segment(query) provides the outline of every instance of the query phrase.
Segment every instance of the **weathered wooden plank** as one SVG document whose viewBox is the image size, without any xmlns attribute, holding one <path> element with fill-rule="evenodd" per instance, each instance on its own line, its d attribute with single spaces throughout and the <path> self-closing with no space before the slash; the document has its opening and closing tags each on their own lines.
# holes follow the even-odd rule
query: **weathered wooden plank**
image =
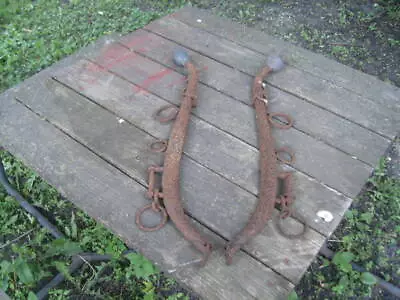
<svg viewBox="0 0 400 300">
<path fill-rule="evenodd" d="M 82 61 L 56 73 L 57 78 L 72 88 L 78 90 L 83 94 L 110 110 L 156 137 L 163 139 L 168 137 L 169 126 L 162 126 L 150 121 L 154 110 L 168 103 L 142 90 L 137 86 L 110 74 L 103 69 L 89 62 Z M 213 127 L 196 119 L 191 124 L 189 139 L 185 152 L 188 156 L 193 157 L 203 163 L 208 162 L 207 167 L 221 173 L 231 180 L 239 179 L 244 188 L 257 195 L 257 150 L 219 131 L 218 135 Z M 295 190 L 297 198 L 296 202 L 301 214 L 305 216 L 309 224 L 320 232 L 328 235 L 334 230 L 351 201 L 347 198 L 326 188 L 302 173 L 295 172 L 296 181 Z M 320 210 L 328 210 L 333 214 L 334 218 L 332 222 L 328 223 L 321 221 L 315 214 Z M 244 165 L 241 170 L 236 169 L 236 173 L 231 170 L 225 171 L 224 166 L 230 164 L 234 166 L 242 164 L 242 160 Z M 213 155 L 217 155 L 210 164 L 209 161 Z M 195 110 L 199 111 L 202 101 L 199 101 L 199 107 Z M 207 97 L 200 97 L 205 102 Z M 175 101 L 179 101 L 179 93 Z M 215 109 L 212 105 L 211 111 Z"/>
<path fill-rule="evenodd" d="M 378 99 L 370 100 L 326 80 L 288 65 L 284 70 L 268 78 L 268 82 L 283 90 L 294 94 L 312 103 L 364 126 L 389 138 L 394 138 L 400 125 L 398 115 L 399 111 L 398 107 L 388 107 L 381 104 Z M 250 75 L 255 75 L 266 62 L 266 56 L 225 39 L 218 37 L 207 32 L 190 26 L 172 17 L 165 17 L 150 24 L 146 28 L 163 36 L 179 43 L 191 49 L 237 69 Z"/>
<path fill-rule="evenodd" d="M 294 96 L 269 85 L 268 90 L 271 106 L 274 111 L 281 111 L 296 116 L 295 127 L 318 139 L 322 140 L 367 163 L 374 166 L 390 144 L 390 140 L 374 133 L 360 126 Z M 251 88 L 252 77 L 200 54 L 185 48 L 193 58 L 195 62 L 201 70 L 200 81 L 226 94 L 247 104 L 251 105 Z M 153 33 L 143 30 L 138 30 L 120 39 L 121 43 L 134 51 L 152 59 L 183 74 L 182 69 L 175 66 L 171 59 L 171 53 L 182 46 Z M 247 136 L 253 144 L 256 135 Z"/>
<path fill-rule="evenodd" d="M 38 82 L 30 87 L 26 86 L 17 93 L 17 97 L 23 99 L 25 104 L 76 139 L 131 176 L 140 183 L 146 183 L 148 177 L 147 170 L 148 166 L 160 163 L 161 155 L 149 152 L 149 144 L 156 140 L 141 130 L 126 122 L 121 122 L 118 117 L 53 80 L 47 80 L 45 86 L 43 82 Z M 183 161 L 182 175 L 183 197 L 190 215 L 199 220 L 208 227 L 218 232 L 228 239 L 243 227 L 257 200 L 255 196 L 245 191 L 214 173 L 185 157 Z M 325 238 L 321 235 L 311 230 L 301 243 L 287 239 L 278 234 L 273 225 L 269 224 L 261 238 L 255 240 L 247 250 L 253 254 L 261 257 L 263 261 L 292 281 L 297 282 L 314 256 L 318 251 Z M 143 119 L 148 123 L 154 123 L 156 127 L 168 128 L 153 121 L 150 113 Z M 34 98 L 29 97 L 29 92 L 32 88 L 39 90 L 39 96 Z M 138 109 L 139 105 L 134 105 L 129 101 L 131 109 Z M 293 220 L 291 226 L 296 227 L 302 226 Z M 98 93 L 103 94 L 103 89 L 95 89 Z M 151 100 L 146 98 L 147 104 L 151 104 Z M 108 86 L 112 85 L 112 81 L 108 80 Z"/>
<path fill-rule="evenodd" d="M 1 289 L 0 290 L 0 299 L 5 300 L 11 300 L 11 298 L 9 298 L 7 294 Z"/>
<path fill-rule="evenodd" d="M 371 167 L 297 130 L 276 130 L 277 146 L 290 145 L 296 153 L 297 159 L 294 165 L 300 171 L 312 176 L 351 197 L 358 194 L 372 170 Z M 180 104 L 180 95 L 184 86 L 184 76 L 132 52 L 118 45 L 110 45 L 111 52 L 118 52 L 120 57 L 127 58 L 122 61 L 109 58 L 109 55 L 101 55 L 95 58 L 95 61 L 132 82 L 173 103 Z M 248 148 L 254 153 L 257 141 L 254 117 L 254 110 L 250 107 L 210 88 L 202 85 L 199 89 L 200 102 L 195 114 L 211 124 L 239 138 L 253 146 Z M 210 168 L 224 170 L 222 174 L 249 190 L 254 191 L 257 184 L 257 172 L 253 173 L 252 184 L 248 186 L 249 182 L 247 174 L 251 169 L 237 170 L 234 162 L 231 170 L 227 173 L 229 162 L 217 159 L 215 155 L 210 155 L 206 158 L 203 154 L 198 160 L 202 163 L 207 163 Z M 246 145 L 242 143 L 235 143 L 235 139 L 228 137 L 236 151 L 240 149 L 245 152 Z M 210 135 L 205 133 L 202 142 L 206 145 L 213 141 Z M 199 127 L 208 128 L 203 122 L 195 122 L 196 130 L 200 130 Z M 225 135 L 217 130 L 214 135 Z M 236 159 L 235 155 L 228 155 L 231 159 Z M 253 161 L 251 166 L 253 167 L 259 162 Z M 216 144 L 223 137 L 217 137 Z M 202 148 L 194 147 L 195 151 Z M 212 129 L 202 129 L 208 131 Z M 336 176 L 331 176 L 333 172 Z M 246 160 L 246 164 L 250 162 Z"/>
<path fill-rule="evenodd" d="M 237 261 L 233 266 L 227 267 L 221 256 L 215 253 L 206 267 L 200 269 L 192 264 L 200 259 L 191 247 L 170 224 L 157 232 L 145 233 L 138 230 L 133 220 L 137 209 L 148 202 L 144 197 L 145 188 L 72 139 L 25 107 L 10 98 L 11 93 L 0 98 L 2 105 L 0 109 L 0 143 L 35 170 L 46 180 L 79 207 L 114 231 L 130 246 L 144 253 L 165 271 L 172 274 L 195 292 L 206 299 L 233 299 L 237 297 L 245 299 L 275 299 L 282 298 L 294 287 L 291 283 L 271 270 L 247 255 L 239 255 Z M 224 243 L 221 239 L 197 223 L 198 227 L 217 244 Z"/>
<path fill-rule="evenodd" d="M 260 31 L 233 22 L 223 17 L 216 16 L 207 11 L 191 7 L 185 7 L 185 8 L 173 14 L 173 17 L 191 26 L 203 29 L 218 36 L 222 37 L 259 52 L 263 54 L 276 53 L 282 53 L 288 63 L 297 68 L 327 80 L 339 86 L 346 88 L 374 101 L 377 101 L 383 105 L 388 107 L 400 109 L 398 101 L 400 97 L 400 89 L 394 86 L 383 82 L 376 78 L 341 64 L 324 56 L 293 45 L 280 39 L 274 38 Z"/>
</svg>

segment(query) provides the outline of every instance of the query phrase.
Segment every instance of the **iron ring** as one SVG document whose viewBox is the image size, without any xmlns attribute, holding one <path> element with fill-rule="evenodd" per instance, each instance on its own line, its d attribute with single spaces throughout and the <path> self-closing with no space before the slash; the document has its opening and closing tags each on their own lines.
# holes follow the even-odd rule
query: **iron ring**
<svg viewBox="0 0 400 300">
<path fill-rule="evenodd" d="M 158 230 L 163 227 L 166 223 L 168 218 L 168 215 L 165 209 L 166 208 L 160 207 L 160 211 L 162 214 L 162 218 L 161 222 L 157 225 L 152 227 L 147 227 L 142 224 L 141 217 L 142 215 L 145 211 L 150 209 L 154 211 L 153 208 L 153 204 L 149 204 L 139 209 L 136 213 L 136 223 L 140 230 L 141 229 L 143 231 L 150 232 Z"/>
<path fill-rule="evenodd" d="M 293 124 L 293 120 L 289 115 L 282 113 L 269 113 L 268 115 L 270 123 L 275 127 L 281 129 L 287 129 L 291 128 Z M 287 122 L 282 124 L 278 121 L 272 118 L 274 117 L 280 117 L 282 118 Z M 279 121 L 279 118 L 278 119 Z"/>
</svg>

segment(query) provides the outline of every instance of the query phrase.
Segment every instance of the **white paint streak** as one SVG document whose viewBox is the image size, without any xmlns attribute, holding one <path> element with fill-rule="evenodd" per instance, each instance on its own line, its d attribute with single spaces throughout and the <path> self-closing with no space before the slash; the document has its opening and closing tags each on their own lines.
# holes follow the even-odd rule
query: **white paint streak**
<svg viewBox="0 0 400 300">
<path fill-rule="evenodd" d="M 121 124 L 125 122 L 125 120 L 121 118 L 118 120 L 119 125 L 120 124 Z"/>
<path fill-rule="evenodd" d="M 333 216 L 331 212 L 325 210 L 321 210 L 317 212 L 317 216 L 319 217 L 326 222 L 328 222 L 328 223 L 332 221 L 333 220 Z"/>
<path fill-rule="evenodd" d="M 178 267 L 173 269 L 167 270 L 167 273 L 171 274 L 172 273 L 176 272 L 178 269 L 179 268 L 185 267 L 191 265 L 198 263 L 202 261 L 202 259 L 197 259 L 193 260 L 180 264 L 175 267 Z"/>
</svg>

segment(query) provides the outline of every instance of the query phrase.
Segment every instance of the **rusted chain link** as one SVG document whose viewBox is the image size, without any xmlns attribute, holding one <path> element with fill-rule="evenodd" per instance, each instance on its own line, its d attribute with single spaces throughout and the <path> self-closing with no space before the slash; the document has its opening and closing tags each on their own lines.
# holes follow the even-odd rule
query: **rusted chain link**
<svg viewBox="0 0 400 300">
<path fill-rule="evenodd" d="M 156 112 L 155 117 L 161 122 L 166 122 L 175 119 L 166 148 L 163 167 L 153 167 L 154 172 L 163 172 L 162 180 L 161 184 L 162 188 L 162 195 L 158 190 L 154 188 L 155 179 L 150 170 L 149 183 L 149 189 L 146 195 L 153 200 L 152 209 L 156 208 L 165 209 L 167 214 L 176 227 L 183 235 L 185 239 L 189 241 L 203 254 L 202 265 L 205 264 L 212 250 L 212 244 L 207 241 L 191 223 L 184 211 L 181 201 L 180 190 L 180 162 L 182 157 L 184 144 L 186 137 L 190 118 L 191 108 L 197 104 L 197 93 L 198 75 L 197 70 L 193 63 L 191 62 L 187 53 L 182 51 L 177 51 L 174 55 L 174 62 L 179 66 L 187 68 L 188 74 L 187 86 L 183 93 L 180 109 L 171 113 L 164 117 L 160 117 L 163 112 L 176 106 L 166 106 L 161 108 Z M 151 209 L 146 207 L 139 211 L 138 226 L 141 226 L 140 216 L 144 210 Z M 163 207 L 158 201 L 163 198 Z M 153 228 L 161 227 L 161 224 Z"/>
<path fill-rule="evenodd" d="M 276 221 L 277 228 L 281 235 L 282 235 L 289 239 L 297 239 L 303 237 L 307 232 L 309 228 L 305 220 L 297 214 L 295 216 L 296 219 L 302 223 L 302 230 L 297 233 L 290 233 L 285 230 L 283 224 L 283 220 L 284 220 L 293 215 L 293 209 L 294 197 L 292 189 L 293 184 L 292 183 L 293 178 L 292 177 L 292 173 L 288 172 L 284 172 L 279 175 L 279 179 L 283 180 L 284 186 L 283 194 L 277 199 L 277 203 L 280 204 L 280 208 L 281 212 L 279 217 L 275 219 Z"/>
<path fill-rule="evenodd" d="M 144 231 L 148 231 L 149 232 L 158 230 L 163 227 L 166 223 L 168 219 L 168 215 L 165 209 L 160 202 L 163 198 L 163 194 L 158 190 L 160 189 L 155 188 L 155 178 L 157 173 L 162 173 L 164 168 L 156 166 L 152 166 L 148 168 L 149 176 L 149 182 L 148 189 L 146 195 L 152 202 L 152 203 L 145 206 L 137 211 L 136 216 L 136 223 L 139 228 Z M 141 220 L 142 214 L 146 211 L 151 209 L 154 213 L 161 213 L 162 217 L 161 221 L 158 225 L 150 227 L 144 225 Z"/>
</svg>

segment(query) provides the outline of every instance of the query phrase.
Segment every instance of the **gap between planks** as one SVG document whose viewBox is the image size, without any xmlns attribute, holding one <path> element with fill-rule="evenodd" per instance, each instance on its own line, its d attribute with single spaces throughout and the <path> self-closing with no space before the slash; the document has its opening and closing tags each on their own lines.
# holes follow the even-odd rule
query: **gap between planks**
<svg viewBox="0 0 400 300">
<path fill-rule="evenodd" d="M 67 100 L 63 100 L 67 105 L 71 105 L 70 109 L 71 107 L 72 109 L 73 105 L 72 99 L 76 98 L 77 100 L 78 95 L 75 91 L 68 88 L 68 89 L 64 87 L 62 88 L 66 89 L 72 93 L 67 92 L 67 94 L 59 90 L 55 87 L 50 89 L 58 92 L 53 96 L 56 97 L 53 101 L 58 101 L 55 103 L 61 103 L 60 100 L 61 94 L 62 96 L 63 94 L 62 99 L 70 99 L 69 101 Z M 89 99 L 83 100 L 84 99 L 82 96 L 82 103 L 87 103 L 84 101 L 88 101 L 88 103 L 92 103 L 87 107 L 91 109 L 86 109 L 86 111 L 90 111 L 93 114 L 98 118 L 102 117 L 105 123 L 106 121 L 105 116 L 108 114 L 116 115 L 115 114 L 105 110 L 107 112 L 105 113 L 100 113 L 102 108 L 96 103 L 94 103 Z M 56 114 L 57 115 L 56 111 L 50 111 L 47 113 L 40 113 L 38 112 L 40 116 L 45 118 L 51 122 L 53 124 L 59 128 L 61 127 L 59 126 L 66 126 L 64 125 L 66 124 L 62 125 L 63 123 L 62 119 L 56 118 Z M 43 104 L 47 103 L 47 105 L 44 109 L 48 109 L 48 105 L 52 106 L 53 105 L 49 105 L 53 102 L 48 98 L 50 97 L 46 97 L 46 99 L 40 101 L 44 101 Z M 67 134 L 70 132 L 75 132 L 73 128 L 70 128 L 67 133 L 67 131 L 65 131 L 63 127 L 61 130 Z M 64 116 L 68 119 L 65 120 L 69 120 L 68 116 L 72 112 L 68 111 L 68 115 Z M 98 148 L 96 148 L 96 152 L 98 155 L 98 151 L 102 151 Z M 318 248 L 314 248 L 313 251 L 318 251 L 319 247 Z M 72 136 L 75 140 L 79 137 L 76 136 Z M 249 254 L 253 255 L 257 252 L 252 251 L 254 252 Z M 297 275 L 296 278 L 291 280 L 298 280 L 298 279 Z M 116 133 L 115 133 L 111 136 L 115 136 L 118 134 Z M 28 100 L 33 103 L 34 103 L 34 100 Z M 281 242 L 284 242 L 284 239 L 281 238 Z M 40 103 L 35 104 L 40 107 Z M 79 106 L 80 109 L 83 109 L 83 107 Z M 115 160 L 111 163 L 115 164 Z M 59 93 L 59 96 L 56 96 L 57 93 Z M 81 143 L 83 142 L 79 140 L 77 140 Z M 301 271 L 303 272 L 306 270 L 304 269 Z M 50 84 L 49 82 L 50 86 L 52 86 L 51 82 Z M 74 97 L 73 94 L 77 94 Z M 25 102 L 24 105 L 28 105 Z M 98 110 L 95 113 L 94 110 Z M 124 148 L 123 144 L 121 147 Z M 93 106 L 90 108 L 91 104 Z M 84 146 L 88 147 L 87 145 Z M 52 97 L 52 95 L 49 96 Z M 77 116 L 74 117 L 77 118 Z M 100 108 L 95 108 L 98 107 Z M 77 134 L 79 133 L 74 133 Z M 119 154 L 118 157 L 120 156 Z M 309 260 L 308 263 L 310 262 Z M 288 267 L 287 265 L 286 268 Z"/>
<path fill-rule="evenodd" d="M 383 82 L 377 78 L 364 73 L 330 59 L 320 54 L 315 53 L 264 33 L 256 29 L 247 27 L 241 24 L 233 22 L 225 17 L 217 16 L 203 9 L 187 6 L 171 15 L 188 25 L 202 29 L 210 33 L 227 39 L 231 41 L 261 54 L 270 53 L 283 52 L 285 56 L 294 67 L 298 69 L 333 83 L 359 95 L 374 100 L 375 97 L 383 97 L 385 102 L 388 103 L 395 101 L 400 97 L 400 89 L 390 84 Z M 377 92 L 376 85 L 382 86 L 386 93 Z"/>
<path fill-rule="evenodd" d="M 86 89 L 83 95 L 88 98 L 88 95 L 90 100 L 93 96 L 94 96 L 96 100 L 95 102 L 98 103 L 99 101 L 106 104 L 107 105 L 112 107 L 121 113 L 121 117 L 126 118 L 127 118 L 127 112 L 130 108 L 126 107 L 126 108 L 122 110 L 118 108 L 114 107 L 112 103 L 111 104 L 108 102 L 112 102 L 116 100 L 110 100 L 116 96 L 112 95 L 113 94 L 108 95 L 106 94 L 111 92 L 115 89 L 112 85 L 107 85 L 107 87 L 98 85 L 97 87 L 90 87 L 90 85 L 86 86 L 90 89 Z M 134 84 L 129 84 L 133 86 L 131 87 L 128 85 L 124 84 L 125 85 L 124 87 L 120 86 L 116 92 L 119 96 L 117 97 L 121 99 L 121 100 L 125 98 L 127 99 L 130 90 L 135 89 L 137 89 Z M 79 85 L 74 84 L 74 80 L 75 81 L 82 77 L 78 75 L 77 75 L 73 72 L 71 75 L 67 76 L 63 76 L 63 83 L 65 83 L 75 90 L 77 90 L 74 88 L 78 87 L 79 89 Z M 106 79 L 107 84 L 112 82 L 110 82 L 110 80 L 115 82 L 112 84 L 117 84 L 118 81 L 116 82 L 110 77 L 109 76 L 113 76 L 116 79 L 120 78 L 111 74 L 108 76 L 110 78 Z M 91 91 L 95 92 L 95 91 L 99 90 L 98 91 L 103 91 L 102 97 L 98 99 L 98 92 L 95 93 L 97 94 L 93 94 Z M 90 78 L 87 78 L 83 77 L 81 83 L 85 80 L 89 80 L 90 82 Z M 124 80 L 121 80 L 121 81 L 118 85 L 127 81 Z M 308 181 L 315 181 L 314 179 L 310 178 L 309 177 Z M 137 117 L 139 120 L 143 117 L 139 115 Z M 155 131 L 150 126 L 146 131 L 149 129 Z M 101 80 L 99 76 L 99 80 L 101 81 L 105 80 L 104 78 L 102 79 Z M 146 107 L 145 111 L 150 110 L 148 109 L 150 108 Z M 167 135 L 167 133 L 166 129 L 162 131 L 166 133 Z M 162 105 L 160 101 L 160 104 L 155 104 L 156 106 L 158 105 Z M 133 117 L 128 114 L 129 115 L 128 119 Z M 214 168 L 209 170 L 211 170 L 215 172 Z M 70 79 L 74 79 L 71 83 Z M 103 76 L 107 73 L 102 73 Z M 163 137 L 157 136 L 161 139 Z M 104 101 L 101 98 L 104 98 L 105 97 Z M 348 203 L 351 201 L 345 201 Z M 347 209 L 347 206 L 343 209 Z M 343 213 L 342 209 L 341 211 L 340 209 L 341 213 Z M 72 86 L 70 85 L 72 82 Z M 122 95 L 126 94 L 126 96 Z M 154 94 L 150 94 L 148 95 L 152 95 Z M 192 158 L 194 157 L 190 155 Z M 336 193 L 334 194 L 338 194 L 340 193 Z M 222 176 L 225 177 L 226 179 L 226 176 Z M 139 101 L 139 99 L 136 100 Z M 329 190 L 332 191 L 332 189 Z M 105 95 L 104 92 L 106 93 Z M 226 135 L 229 136 L 231 135 Z M 254 195 L 254 190 L 253 193 Z"/>
<path fill-rule="evenodd" d="M 338 115 L 367 129 L 387 138 L 391 139 L 395 136 L 396 126 L 392 121 L 396 121 L 394 110 L 398 110 L 396 103 L 392 109 L 379 104 L 367 98 L 363 98 L 358 95 L 336 85 L 329 83 L 325 80 L 322 81 L 317 77 L 311 78 L 307 78 L 306 74 L 300 74 L 299 69 L 291 67 L 287 78 L 272 77 L 267 80 L 272 84 L 279 86 L 285 91 L 293 94 L 311 103 Z M 246 73 L 254 75 L 255 69 L 259 67 L 261 61 L 265 62 L 266 57 L 248 48 L 243 47 L 223 38 L 210 33 L 200 28 L 192 27 L 173 17 L 169 16 L 155 21 L 146 26 L 146 29 L 156 32 L 164 37 L 179 43 L 188 39 L 187 36 L 190 35 L 192 39 L 191 43 L 187 42 L 185 46 L 206 56 L 228 66 L 233 66 Z M 319 79 L 319 86 L 326 90 L 324 93 L 325 97 L 332 97 L 337 94 L 335 99 L 340 100 L 344 95 L 347 100 L 333 107 L 331 99 L 324 102 L 324 106 L 318 102 L 322 99 L 316 95 L 315 84 Z M 361 101 L 367 102 L 355 109 L 343 109 L 347 106 Z M 288 80 L 294 82 L 290 75 L 301 82 L 294 87 L 287 85 Z M 241 47 L 234 54 L 235 58 L 228 55 L 229 51 Z M 372 115 L 379 116 L 379 122 L 373 123 Z M 205 35 L 208 37 L 208 42 L 204 45 Z M 219 45 L 215 40 L 219 41 L 223 44 Z M 196 37 L 200 41 L 196 43 Z M 288 67 L 285 72 L 289 72 Z M 391 115 L 391 119 L 386 117 Z M 222 54 L 222 48 L 225 52 Z M 365 118 L 366 115 L 370 117 Z"/>
<path fill-rule="evenodd" d="M 180 268 L 179 257 L 191 257 L 194 253 L 187 242 L 181 239 L 170 225 L 166 226 L 162 232 L 147 234 L 140 232 L 130 221 L 129 214 L 134 214 L 134 210 L 139 207 L 141 203 L 129 203 L 125 201 L 126 197 L 139 197 L 146 190 L 135 182 L 71 139 L 46 120 L 41 119 L 34 113 L 19 103 L 12 103 L 9 98 L 0 109 L 6 116 L 0 120 L 0 135 L 5 146 L 10 149 L 31 166 L 40 174 L 76 204 L 105 225 L 112 228 L 129 245 L 133 246 L 143 252 L 143 246 L 148 257 L 165 268 Z M 292 289 L 293 285 L 253 259 L 248 257 L 241 257 L 235 266 L 226 268 L 222 260 L 213 255 L 209 265 L 201 269 L 185 265 L 183 269 L 175 270 L 174 276 L 195 292 L 207 298 L 214 299 L 231 299 L 238 294 L 245 299 L 260 298 L 258 299 L 278 298 L 282 297 Z M 241 275 L 240 270 L 247 269 L 258 276 L 250 279 Z M 125 207 L 123 211 L 113 209 L 113 205 Z M 110 204 L 108 196 L 114 200 Z M 43 141 L 52 139 L 49 144 Z M 66 180 L 71 183 L 66 185 Z M 99 178 L 99 174 L 105 175 Z M 38 160 L 42 163 L 37 165 Z M 95 172 L 95 176 L 90 172 Z"/>
<path fill-rule="evenodd" d="M 285 170 L 289 170 L 296 171 L 301 174 L 309 178 L 309 180 L 313 180 L 337 194 L 346 198 L 350 201 L 352 201 L 352 197 L 343 192 L 340 191 L 319 180 L 319 179 L 312 175 L 293 166 L 282 162 L 281 164 Z M 192 111 L 191 113 L 197 118 L 207 124 L 218 129 L 226 134 L 231 136 L 238 140 L 252 149 L 258 152 L 258 148 L 248 142 L 235 134 L 224 129 L 215 124 L 211 123 L 197 114 L 197 113 Z M 111 70 L 107 69 L 107 72 L 125 81 L 135 85 L 139 87 L 140 89 L 160 98 L 167 102 L 171 104 L 176 105 L 175 103 L 158 94 L 143 87 L 138 84 L 131 81 L 127 78 Z M 191 159 L 200 165 L 204 167 L 217 174 L 228 181 L 242 188 L 253 195 L 257 196 L 255 192 L 247 188 L 242 186 L 231 179 L 217 172 L 201 162 L 191 157 Z M 58 82 L 80 94 L 81 95 L 86 97 L 85 95 L 77 91 L 73 88 L 55 78 Z M 103 67 L 95 61 L 90 59 L 85 59 L 88 61 L 100 67 Z M 140 127 L 135 125 L 135 127 L 139 128 L 143 131 L 151 135 L 150 133 Z M 360 162 L 364 163 L 369 166 L 372 171 L 372 166 L 369 164 L 359 160 Z M 340 149 L 336 149 L 342 152 L 348 155 L 346 152 Z M 296 129 L 300 132 L 304 133 L 303 131 Z M 91 99 L 92 102 L 97 102 Z M 350 156 L 354 159 L 358 160 L 357 159 Z"/>
<path fill-rule="evenodd" d="M 331 147 L 363 163 L 364 163 L 374 169 L 376 161 L 372 164 L 372 160 L 367 161 L 367 160 L 360 158 L 359 154 L 349 152 L 349 151 L 342 148 L 327 140 L 315 133 L 309 132 L 307 130 L 297 126 L 295 121 L 293 127 L 294 129 L 317 140 L 322 142 Z M 152 61 L 183 75 L 186 73 L 179 68 L 172 66 L 172 65 L 154 58 L 150 55 L 146 54 L 146 52 L 133 49 L 129 48 L 123 41 L 124 40 L 116 42 L 128 50 L 138 54 Z M 225 95 L 226 96 L 236 100 L 248 106 L 252 106 L 248 102 L 236 96 L 229 94 L 225 91 L 215 86 L 211 85 L 200 76 L 200 82 L 205 86 Z M 167 41 L 172 42 L 181 47 L 185 47 L 161 36 L 151 31 L 146 31 L 150 34 L 154 34 Z M 390 144 L 390 140 L 385 137 L 379 135 L 382 139 L 383 144 L 388 145 Z M 246 143 L 252 146 L 249 142 L 231 132 L 227 132 L 230 134 L 241 140 Z M 288 94 L 292 95 L 301 101 L 308 103 L 309 102 L 292 94 L 288 93 Z M 282 92 L 286 92 L 279 88 L 279 87 L 274 87 Z M 220 129 L 226 131 L 217 125 L 213 124 L 215 126 Z M 118 74 L 109 70 L 109 71 L 117 76 L 120 74 Z M 198 54 L 202 56 L 200 53 L 194 51 L 190 51 Z M 272 85 L 268 83 L 268 86 L 273 87 Z M 250 75 L 243 73 L 245 75 L 250 77 Z M 370 131 L 363 127 L 359 127 L 361 128 Z M 354 125 L 358 126 L 357 124 L 352 122 Z M 91 60 L 90 61 L 95 63 L 95 61 Z M 156 95 L 161 96 L 156 93 Z M 339 115 L 338 117 L 342 119 Z M 217 61 L 214 62 L 218 63 Z M 127 80 L 126 78 L 123 79 Z M 324 111 L 328 112 L 327 110 Z"/>
<path fill-rule="evenodd" d="M 354 171 L 358 169 L 358 174 L 359 176 L 362 172 L 365 173 L 358 177 L 357 178 L 359 179 L 353 180 L 357 177 L 353 176 L 352 180 L 348 180 L 344 181 L 344 178 L 341 183 L 335 182 L 340 180 L 341 176 L 334 180 L 335 184 L 339 184 L 340 188 L 331 184 L 332 183 L 329 182 L 333 180 L 331 176 L 326 174 L 323 174 L 322 169 L 318 170 L 318 168 L 314 170 L 315 174 L 304 169 L 301 168 L 301 172 L 306 174 L 318 181 L 322 182 L 326 185 L 340 193 L 344 193 L 348 197 L 356 196 L 364 183 L 364 177 L 370 175 L 372 169 L 369 165 L 365 164 L 358 160 L 346 155 L 341 151 L 336 154 L 335 149 L 326 145 L 325 150 L 327 154 L 330 151 L 336 155 L 335 160 L 341 155 L 337 156 L 340 153 L 342 153 L 341 159 L 351 165 L 351 163 L 356 163 L 353 167 Z M 121 69 L 117 67 L 113 68 L 107 67 L 107 65 L 111 65 L 113 64 L 112 60 L 111 62 L 106 61 L 100 62 L 91 58 L 90 61 L 94 62 L 104 68 L 110 71 L 115 75 L 124 79 L 125 80 L 134 84 L 139 84 L 131 79 L 125 71 L 125 69 Z M 172 99 L 168 99 L 165 95 L 161 96 L 159 93 L 155 92 L 154 88 L 159 88 L 151 85 L 139 88 L 142 90 L 145 90 L 159 96 L 170 103 Z M 126 60 L 125 59 L 123 68 L 128 68 L 127 71 L 132 77 L 135 72 L 147 72 L 143 70 L 131 70 L 129 67 L 124 65 L 130 61 Z M 318 157 L 317 164 L 329 161 L 329 156 L 327 161 L 326 157 L 322 160 L 323 158 L 316 156 L 311 159 L 315 161 Z M 256 142 L 255 137 L 255 128 L 251 133 L 252 138 L 254 134 L 254 141 L 252 141 L 251 148 L 256 150 L 255 145 Z M 350 182 L 356 186 L 350 189 L 350 195 L 349 192 L 349 188 L 346 188 L 343 184 L 346 182 Z M 290 135 L 290 131 L 288 132 L 277 132 L 284 137 Z M 221 127 L 214 122 L 210 123 L 208 120 L 206 124 L 211 124 L 217 128 L 221 129 Z M 238 136 L 230 131 L 225 131 L 230 133 L 228 135 L 237 137 Z M 303 148 L 303 152 L 298 152 L 299 156 L 300 154 L 305 155 L 309 151 L 308 149 L 305 153 Z M 132 55 L 136 55 L 135 53 L 130 51 L 123 48 L 125 52 L 131 53 Z M 314 140 L 317 145 L 319 143 L 324 144 L 321 140 Z M 354 174 L 345 172 L 339 172 L 339 174 L 344 174 L 343 176 L 347 176 L 346 174 Z M 110 50 L 110 52 L 119 52 L 118 48 L 116 49 Z M 215 92 L 215 95 L 218 99 L 218 93 L 220 92 Z M 333 169 L 338 168 L 336 164 L 333 166 Z M 227 100 L 234 99 L 228 96 Z M 248 133 L 244 133 L 243 132 L 244 136 L 248 136 Z M 203 111 L 204 116 L 206 116 L 205 111 Z M 295 139 L 300 137 L 295 135 Z M 122 55 L 127 57 L 126 53 Z M 146 65 L 145 61 L 141 62 Z M 240 140 L 245 141 L 241 137 Z M 147 66 L 150 67 L 150 66 L 147 62 Z M 200 114 L 196 113 L 197 117 Z M 147 75 L 149 77 L 150 79 L 151 75 Z M 162 90 L 163 88 L 161 85 L 160 87 Z M 170 69 L 175 73 L 177 72 Z M 302 162 L 298 159 L 299 163 Z M 300 170 L 297 166 L 296 169 Z M 153 88 L 150 90 L 147 88 Z M 244 142 L 248 144 L 248 141 Z M 319 153 L 319 156 L 323 154 Z M 302 167 L 304 168 L 304 162 Z M 123 53 L 118 53 L 121 55 Z"/>
</svg>

